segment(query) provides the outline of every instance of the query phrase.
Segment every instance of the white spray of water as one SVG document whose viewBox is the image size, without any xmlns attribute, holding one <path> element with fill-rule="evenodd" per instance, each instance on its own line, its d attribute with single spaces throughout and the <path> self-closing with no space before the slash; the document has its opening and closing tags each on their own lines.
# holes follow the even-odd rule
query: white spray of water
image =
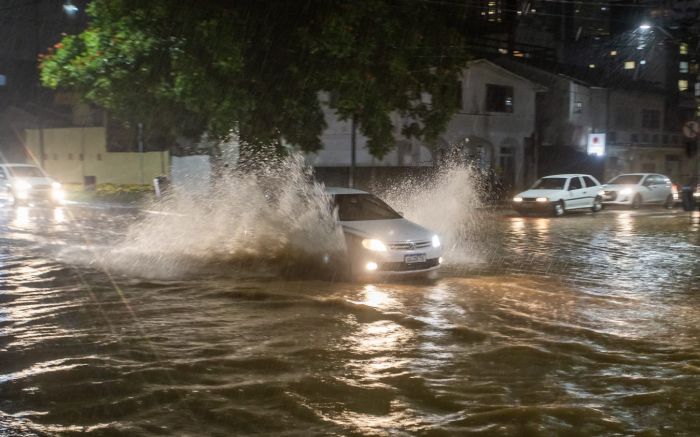
<svg viewBox="0 0 700 437">
<path fill-rule="evenodd" d="M 207 265 L 251 274 L 264 268 L 274 274 L 292 266 L 320 267 L 325 255 L 343 253 L 344 240 L 323 185 L 313 180 L 312 170 L 306 166 L 301 155 L 294 155 L 287 158 L 259 162 L 254 172 L 237 172 L 220 176 L 207 194 L 175 189 L 171 195 L 154 203 L 145 217 L 130 227 L 122 240 L 99 256 L 98 262 L 109 270 L 145 278 L 169 279 L 206 271 Z M 378 192 L 396 209 L 405 213 L 407 218 L 437 232 L 442 238 L 446 258 L 451 264 L 475 261 L 477 252 L 470 238 L 479 227 L 479 171 L 466 165 L 452 165 L 433 172 L 431 176 L 409 179 Z"/>
<path fill-rule="evenodd" d="M 479 250 L 474 237 L 483 224 L 484 213 L 481 195 L 484 176 L 477 167 L 467 164 L 452 164 L 440 168 L 428 177 L 410 178 L 381 191 L 388 203 L 397 210 L 403 212 L 405 217 L 438 233 L 442 241 L 444 256 L 447 264 L 455 264 L 472 263 L 479 260 Z"/>
<path fill-rule="evenodd" d="M 280 267 L 306 258 L 321 259 L 323 254 L 336 252 L 344 246 L 342 235 L 336 225 L 330 203 L 322 185 L 313 181 L 309 169 L 304 166 L 303 157 L 293 156 L 283 160 L 277 160 L 252 173 L 241 172 L 220 176 L 207 196 L 176 189 L 171 195 L 153 205 L 148 216 L 131 227 L 122 241 L 108 253 L 109 268 L 144 277 L 171 278 L 195 271 L 207 263 L 229 263 L 233 269 L 236 263 L 248 266 Z"/>
</svg>

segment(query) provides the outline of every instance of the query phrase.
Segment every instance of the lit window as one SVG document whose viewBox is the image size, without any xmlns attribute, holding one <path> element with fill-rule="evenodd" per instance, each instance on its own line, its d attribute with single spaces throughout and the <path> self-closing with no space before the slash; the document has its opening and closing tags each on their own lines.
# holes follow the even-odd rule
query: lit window
<svg viewBox="0 0 700 437">
<path fill-rule="evenodd" d="M 583 106 L 582 102 L 578 101 L 576 101 L 574 107 L 574 113 L 582 113 Z"/>
<path fill-rule="evenodd" d="M 696 97 L 700 97 L 700 82 L 696 82 L 694 86 L 695 88 L 695 95 Z"/>
<path fill-rule="evenodd" d="M 610 56 L 615 56 L 619 53 L 615 50 L 613 50 L 610 52 Z"/>
<path fill-rule="evenodd" d="M 682 73 L 688 73 L 689 71 L 689 66 L 688 62 L 684 61 L 681 61 L 679 64 L 679 72 Z"/>
<path fill-rule="evenodd" d="M 625 61 L 624 65 L 624 69 L 628 70 L 633 69 L 636 67 L 635 61 Z"/>
<path fill-rule="evenodd" d="M 680 80 L 679 79 L 678 84 L 679 91 L 687 91 L 688 89 L 688 81 L 686 80 Z"/>
<path fill-rule="evenodd" d="M 509 51 L 505 48 L 499 48 L 498 51 L 500 54 L 507 54 L 508 52 Z"/>
<path fill-rule="evenodd" d="M 688 53 L 688 44 L 686 43 L 681 43 L 679 46 L 679 53 L 683 55 L 687 55 Z"/>
<path fill-rule="evenodd" d="M 641 60 L 640 63 L 640 65 L 644 65 L 646 64 L 646 60 Z"/>
<path fill-rule="evenodd" d="M 594 64 L 589 64 L 589 68 L 592 69 L 596 68 L 596 65 Z"/>
</svg>

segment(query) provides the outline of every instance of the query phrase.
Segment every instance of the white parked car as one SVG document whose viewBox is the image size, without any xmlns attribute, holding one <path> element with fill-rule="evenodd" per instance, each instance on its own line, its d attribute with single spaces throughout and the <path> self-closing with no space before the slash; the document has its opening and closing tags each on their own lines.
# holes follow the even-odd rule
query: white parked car
<svg viewBox="0 0 700 437">
<path fill-rule="evenodd" d="M 40 168 L 36 166 L 27 164 L 0 164 L 0 196 L 4 197 L 8 203 L 15 205 L 37 201 L 47 201 L 54 204 L 59 204 L 63 202 L 65 195 L 60 183 L 51 178 Z"/>
<path fill-rule="evenodd" d="M 337 211 L 339 223 L 345 235 L 349 273 L 352 278 L 369 277 L 380 275 L 415 274 L 427 273 L 438 268 L 442 261 L 442 252 L 440 239 L 435 233 L 406 219 L 380 199 L 369 193 L 354 189 L 329 187 L 325 190 L 331 197 Z"/>
<path fill-rule="evenodd" d="M 603 188 L 603 200 L 605 204 L 630 206 L 635 209 L 639 208 L 642 204 L 656 204 L 663 205 L 668 208 L 672 208 L 674 204 L 673 186 L 670 179 L 664 175 L 647 173 L 632 173 L 617 176 L 609 181 Z"/>
<path fill-rule="evenodd" d="M 602 209 L 601 185 L 593 176 L 582 174 L 561 174 L 543 177 L 535 182 L 530 189 L 515 196 L 512 202 L 513 207 L 519 214 L 536 213 L 550 213 L 556 216 L 561 216 L 567 211 L 572 210 L 589 209 L 596 213 Z"/>
</svg>

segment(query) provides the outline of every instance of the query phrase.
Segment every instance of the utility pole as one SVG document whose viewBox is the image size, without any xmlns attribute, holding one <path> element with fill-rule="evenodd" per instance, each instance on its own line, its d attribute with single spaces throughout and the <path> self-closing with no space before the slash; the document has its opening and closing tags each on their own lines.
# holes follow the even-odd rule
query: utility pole
<svg viewBox="0 0 700 437">
<path fill-rule="evenodd" d="M 142 185 L 144 184 L 144 168 L 143 155 L 144 151 L 143 136 L 143 124 L 138 122 L 138 141 L 139 163 L 139 178 Z"/>
<path fill-rule="evenodd" d="M 354 189 L 355 185 L 355 179 L 356 157 L 356 115 L 353 115 L 351 122 L 351 162 L 349 176 L 349 187 Z"/>
</svg>

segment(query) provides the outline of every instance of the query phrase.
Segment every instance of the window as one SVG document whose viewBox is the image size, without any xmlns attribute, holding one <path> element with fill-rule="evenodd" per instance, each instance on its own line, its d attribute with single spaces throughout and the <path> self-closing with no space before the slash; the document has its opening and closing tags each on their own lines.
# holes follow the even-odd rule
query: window
<svg viewBox="0 0 700 437">
<path fill-rule="evenodd" d="M 513 113 L 513 88 L 508 86 L 495 85 L 491 84 L 486 84 L 486 112 L 504 112 Z"/>
<path fill-rule="evenodd" d="M 616 132 L 614 131 L 612 131 L 608 133 L 608 135 L 607 140 L 611 143 L 616 143 Z"/>
<path fill-rule="evenodd" d="M 79 156 L 79 160 L 82 161 L 84 160 L 84 156 L 83 153 L 80 153 Z"/>
<path fill-rule="evenodd" d="M 656 144 L 660 143 L 659 142 L 659 135 L 657 134 L 653 134 L 652 137 L 652 142 Z"/>
<path fill-rule="evenodd" d="M 610 56 L 615 56 L 617 55 L 617 51 L 616 50 L 612 50 L 610 53 Z"/>
<path fill-rule="evenodd" d="M 649 134 L 645 133 L 643 133 L 642 136 L 642 142 L 647 143 L 648 143 L 650 139 Z"/>
<path fill-rule="evenodd" d="M 656 130 L 660 128 L 660 111 L 656 110 L 642 109 L 642 128 L 649 129 L 654 129 Z"/>
<path fill-rule="evenodd" d="M 679 91 L 687 91 L 688 89 L 688 81 L 683 79 L 678 81 L 678 87 Z"/>
<path fill-rule="evenodd" d="M 589 64 L 589 68 L 591 69 L 595 69 L 596 67 L 596 65 L 594 64 Z"/>
<path fill-rule="evenodd" d="M 53 160 L 58 160 L 58 155 L 59 154 L 55 153 L 53 155 Z"/>
<path fill-rule="evenodd" d="M 96 160 L 100 161 L 102 160 L 102 156 L 99 152 L 96 156 Z"/>
<path fill-rule="evenodd" d="M 655 170 L 655 164 L 653 163 L 643 163 L 642 166 L 642 171 L 645 172 L 654 172 Z"/>
<path fill-rule="evenodd" d="M 688 53 L 688 44 L 686 43 L 681 43 L 679 46 L 679 53 L 682 55 L 687 55 Z"/>
<path fill-rule="evenodd" d="M 638 134 L 634 133 L 632 135 L 631 133 L 630 140 L 631 142 L 635 143 L 639 142 Z"/>
<path fill-rule="evenodd" d="M 579 101 L 578 101 L 574 103 L 574 108 L 573 112 L 576 113 L 582 113 L 583 105 L 583 103 Z"/>
<path fill-rule="evenodd" d="M 624 69 L 629 70 L 633 69 L 637 66 L 636 65 L 635 61 L 625 61 L 624 65 Z"/>
<path fill-rule="evenodd" d="M 594 187 L 598 185 L 598 184 L 593 181 L 593 179 L 587 176 L 584 176 L 583 179 L 586 186 L 587 187 Z"/>
<path fill-rule="evenodd" d="M 68 160 L 73 160 L 73 155 L 74 154 L 70 153 L 68 155 Z"/>
<path fill-rule="evenodd" d="M 669 136 L 666 134 L 665 133 L 662 137 L 662 140 L 663 144 L 669 144 Z"/>
<path fill-rule="evenodd" d="M 696 97 L 700 97 L 700 82 L 696 82 L 694 86 L 695 90 L 695 93 L 694 93 Z"/>
<path fill-rule="evenodd" d="M 687 61 L 681 61 L 679 64 L 679 72 L 682 73 L 688 73 L 689 71 L 689 65 Z"/>
<path fill-rule="evenodd" d="M 569 191 L 573 190 L 577 190 L 582 188 L 582 186 L 579 178 L 577 177 L 572 177 L 570 180 L 568 189 Z"/>
</svg>

